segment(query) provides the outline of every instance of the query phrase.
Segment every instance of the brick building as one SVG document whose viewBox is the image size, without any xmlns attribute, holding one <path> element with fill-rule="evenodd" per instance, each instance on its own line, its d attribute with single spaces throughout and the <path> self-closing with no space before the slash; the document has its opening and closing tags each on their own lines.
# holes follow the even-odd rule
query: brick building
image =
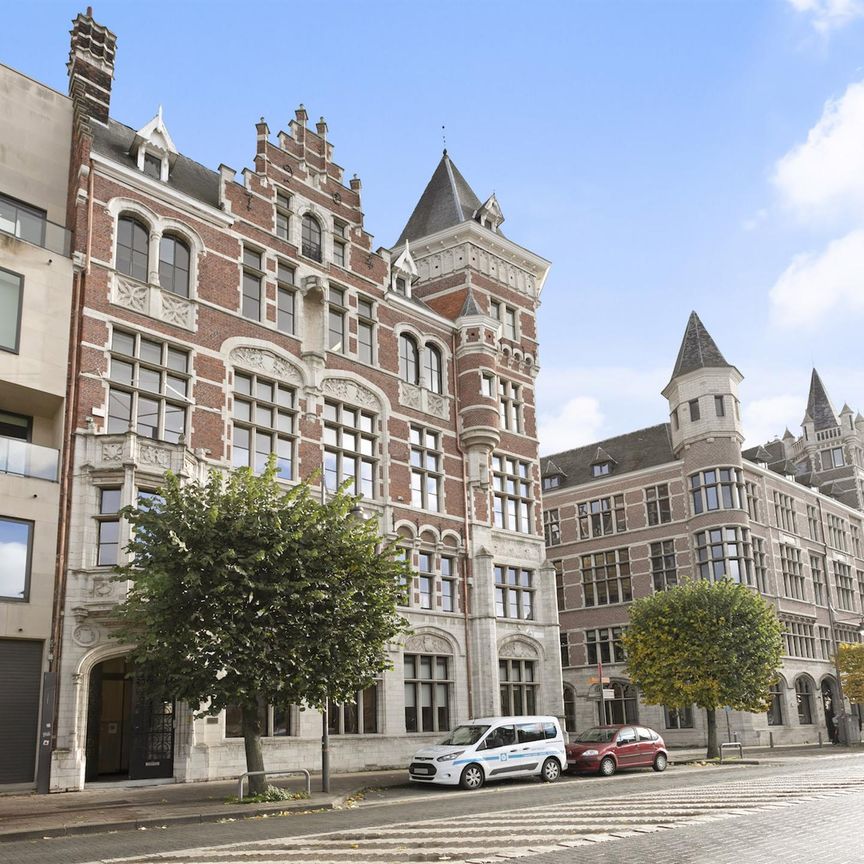
<svg viewBox="0 0 864 864">
<path fill-rule="evenodd" d="M 332 763 L 337 770 L 403 765 L 417 746 L 473 715 L 533 712 L 563 714 L 553 570 L 544 562 L 534 400 L 537 359 L 536 310 L 549 263 L 504 236 L 502 211 L 494 195 L 482 203 L 445 152 L 394 248 L 374 248 L 362 221 L 360 179 L 344 180 L 323 118 L 311 128 L 302 105 L 286 130 L 273 136 L 263 119 L 256 126 L 254 165 L 238 173 L 224 165 L 213 171 L 178 152 L 160 111 L 144 125 L 127 126 L 110 116 L 116 37 L 87 12 L 74 20 L 69 61 L 72 153 L 68 187 L 75 264 L 67 472 L 68 496 L 59 502 L 69 526 L 60 543 L 62 598 L 55 655 L 57 717 L 51 772 L 52 789 L 79 789 L 86 780 L 112 777 L 202 779 L 238 774 L 245 766 L 238 711 L 194 721 L 192 706 L 138 699 L 124 656 L 129 648 L 111 639 L 112 612 L 126 589 L 110 578 L 129 534 L 117 511 L 155 489 L 168 468 L 184 478 L 202 478 L 209 469 L 261 465 L 273 451 L 286 484 L 321 470 L 326 493 L 350 476 L 386 535 L 401 538 L 417 572 L 404 613 L 414 630 L 390 655 L 394 668 L 351 703 L 330 708 Z M 268 768 L 318 766 L 322 716 L 296 706 L 270 706 L 266 719 L 265 758 Z"/>
<path fill-rule="evenodd" d="M 627 678 L 619 636 L 628 623 L 628 602 L 692 577 L 715 579 L 725 575 L 752 587 L 774 605 L 784 628 L 784 659 L 768 714 L 718 713 L 720 732 L 748 743 L 810 741 L 832 733 L 838 696 L 833 661 L 835 641 L 857 642 L 864 604 L 864 556 L 860 502 L 864 424 L 847 407 L 837 416 L 815 371 L 801 438 L 791 436 L 743 451 L 738 389 L 742 374 L 727 362 L 695 313 L 691 314 L 670 382 L 662 392 L 669 403 L 670 421 L 542 459 L 544 523 L 548 556 L 556 568 L 565 707 L 568 728 L 582 728 L 600 720 L 599 660 L 615 696 L 604 704 L 608 722 L 639 721 L 657 728 L 672 745 L 705 743 L 704 713 L 691 706 L 645 706 Z M 852 706 L 854 735 L 860 737 L 861 706 Z"/>
</svg>

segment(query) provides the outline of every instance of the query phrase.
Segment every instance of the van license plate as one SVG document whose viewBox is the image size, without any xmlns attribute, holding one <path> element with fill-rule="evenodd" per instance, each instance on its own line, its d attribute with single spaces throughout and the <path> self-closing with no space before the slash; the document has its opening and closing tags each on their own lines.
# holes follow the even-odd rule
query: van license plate
<svg viewBox="0 0 864 864">
<path fill-rule="evenodd" d="M 430 773 L 430 769 L 425 766 L 417 766 L 413 769 L 415 774 L 426 774 Z"/>
</svg>

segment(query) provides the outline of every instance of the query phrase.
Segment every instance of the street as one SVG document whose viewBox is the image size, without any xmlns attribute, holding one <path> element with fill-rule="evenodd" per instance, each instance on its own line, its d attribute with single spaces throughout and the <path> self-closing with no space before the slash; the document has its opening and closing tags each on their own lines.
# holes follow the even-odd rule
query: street
<svg viewBox="0 0 864 864">
<path fill-rule="evenodd" d="M 810 862 L 818 852 L 836 862 L 862 862 L 857 829 L 864 821 L 864 756 L 826 756 L 786 759 L 756 766 L 670 768 L 666 773 L 638 772 L 608 778 L 566 778 L 551 786 L 532 781 L 513 781 L 476 792 L 408 786 L 379 791 L 369 790 L 356 806 L 338 811 L 155 830 L 10 843 L 0 847 L 0 863 L 65 862 L 78 864 L 124 861 L 130 864 L 225 864 L 242 861 L 323 864 L 354 861 L 375 864 L 427 861 L 486 862 L 523 858 L 535 864 L 642 862 L 661 864 L 733 862 L 740 864 L 778 859 L 787 862 Z"/>
</svg>

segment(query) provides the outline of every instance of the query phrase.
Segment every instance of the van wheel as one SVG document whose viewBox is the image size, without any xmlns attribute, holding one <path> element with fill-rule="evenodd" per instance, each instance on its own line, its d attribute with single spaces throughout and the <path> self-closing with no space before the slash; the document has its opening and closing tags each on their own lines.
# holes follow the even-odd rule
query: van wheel
<svg viewBox="0 0 864 864">
<path fill-rule="evenodd" d="M 482 768 L 476 764 L 470 764 L 464 768 L 460 778 L 460 787 L 467 790 L 475 790 L 480 788 L 484 785 L 485 779 Z"/>
<path fill-rule="evenodd" d="M 542 765 L 541 773 L 541 777 L 544 782 L 553 782 L 559 779 L 561 772 L 561 768 L 559 762 L 553 758 L 547 758 Z"/>
<path fill-rule="evenodd" d="M 614 759 L 608 756 L 601 760 L 599 767 L 599 772 L 601 776 L 608 777 L 614 775 L 616 771 L 616 765 Z"/>
<path fill-rule="evenodd" d="M 655 771 L 660 772 L 664 771 L 666 769 L 668 762 L 667 758 L 665 754 L 659 753 L 655 758 L 652 766 Z"/>
</svg>

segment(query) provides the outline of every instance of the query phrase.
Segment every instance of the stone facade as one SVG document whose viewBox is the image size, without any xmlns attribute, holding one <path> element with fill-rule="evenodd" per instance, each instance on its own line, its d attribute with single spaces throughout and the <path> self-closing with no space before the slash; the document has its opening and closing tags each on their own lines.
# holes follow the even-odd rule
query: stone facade
<svg viewBox="0 0 864 864">
<path fill-rule="evenodd" d="M 622 655 L 613 643 L 628 620 L 628 602 L 687 578 L 729 576 L 752 587 L 775 606 L 785 631 L 785 650 L 773 712 L 758 715 L 718 711 L 720 736 L 753 744 L 812 742 L 832 737 L 837 693 L 833 656 L 835 640 L 857 642 L 864 603 L 864 555 L 861 511 L 802 481 L 792 465 L 778 474 L 783 460 L 768 460 L 785 443 L 778 441 L 743 452 L 738 390 L 741 374 L 725 361 L 694 313 L 672 379 L 663 392 L 669 402 L 670 422 L 543 459 L 543 501 L 548 557 L 556 567 L 567 726 L 581 728 L 599 722 L 598 659 L 616 697 L 607 708 L 607 717 L 617 722 L 637 720 L 658 729 L 672 747 L 705 743 L 704 713 L 689 705 L 678 711 L 644 704 L 628 681 Z M 850 447 L 846 449 L 847 473 L 861 472 L 861 453 Z M 860 738 L 860 706 L 846 706 L 854 717 L 850 727 Z"/>
<path fill-rule="evenodd" d="M 169 467 L 182 478 L 201 479 L 209 469 L 257 463 L 274 449 L 286 484 L 322 471 L 328 489 L 352 474 L 383 534 L 401 540 L 418 572 L 405 613 L 413 633 L 389 650 L 393 667 L 357 704 L 332 711 L 332 764 L 336 770 L 403 765 L 416 748 L 469 717 L 521 710 L 563 715 L 553 572 L 544 559 L 534 401 L 537 347 L 535 313 L 549 263 L 503 236 L 498 202 L 481 204 L 445 153 L 404 235 L 392 249 L 375 248 L 363 224 L 359 178 L 345 181 L 323 119 L 311 128 L 303 105 L 275 140 L 264 120 L 257 124 L 253 168 L 209 170 L 178 152 L 160 113 L 136 132 L 109 114 L 115 37 L 88 15 L 78 15 L 72 33 L 71 91 L 75 109 L 71 175 L 75 253 L 81 261 L 80 337 L 71 354 L 79 373 L 72 382 L 69 539 L 58 678 L 60 691 L 51 788 L 80 789 L 85 781 L 110 774 L 196 780 L 236 775 L 245 770 L 243 747 L 229 715 L 193 719 L 194 705 L 139 706 L 122 664 L 127 647 L 112 640 L 112 611 L 125 595 L 124 584 L 111 581 L 113 563 L 123 561 L 128 529 L 115 512 L 156 487 Z M 319 767 L 322 717 L 291 705 L 268 711 L 267 769 Z M 158 721 L 163 736 L 153 753 L 139 752 L 142 732 Z M 501 587 L 519 602 L 499 608 L 495 583 L 509 578 L 519 584 Z"/>
</svg>

